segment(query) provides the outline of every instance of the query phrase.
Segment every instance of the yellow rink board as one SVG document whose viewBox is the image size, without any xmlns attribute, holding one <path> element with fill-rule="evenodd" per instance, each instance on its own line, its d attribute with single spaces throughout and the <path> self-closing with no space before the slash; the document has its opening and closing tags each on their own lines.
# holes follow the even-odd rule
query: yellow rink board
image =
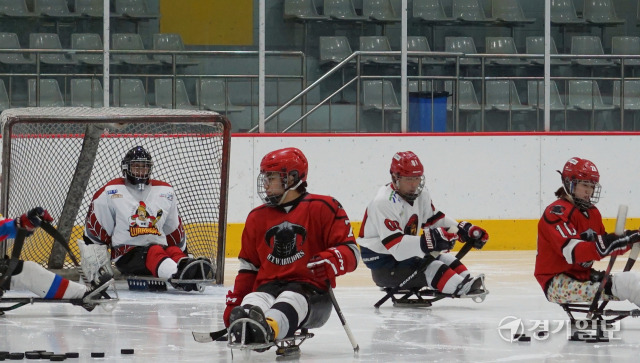
<svg viewBox="0 0 640 363">
<path fill-rule="evenodd" d="M 482 227 L 488 231 L 490 238 L 484 249 L 494 251 L 525 250 L 536 250 L 537 229 L 538 219 L 520 219 L 516 220 L 467 220 L 468 222 Z M 241 236 L 244 224 L 227 224 L 226 249 L 226 257 L 237 257 L 239 252 L 241 241 Z M 640 218 L 628 218 L 626 225 L 627 230 L 640 227 Z M 613 231 L 615 226 L 615 218 L 604 219 L 604 224 L 607 231 Z M 352 222 L 354 233 L 357 237 L 362 222 Z M 459 242 L 453 250 L 458 250 L 461 245 Z"/>
</svg>

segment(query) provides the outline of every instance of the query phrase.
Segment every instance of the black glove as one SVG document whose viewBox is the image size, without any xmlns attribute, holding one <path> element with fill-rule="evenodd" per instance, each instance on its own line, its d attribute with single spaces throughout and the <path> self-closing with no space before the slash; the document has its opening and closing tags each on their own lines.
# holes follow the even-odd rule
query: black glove
<svg viewBox="0 0 640 363">
<path fill-rule="evenodd" d="M 458 225 L 458 235 L 461 241 L 467 243 L 472 243 L 474 248 L 481 249 L 485 245 L 488 240 L 489 236 L 487 232 L 483 229 L 481 227 L 475 226 L 470 223 L 465 221 L 461 221 Z"/>
<path fill-rule="evenodd" d="M 640 241 L 640 234 L 636 233 L 639 231 L 625 231 L 624 236 L 619 236 L 613 233 L 601 235 L 597 236 L 595 242 L 597 251 L 602 258 L 609 255 L 615 251 L 624 249 L 630 244 Z"/>
<path fill-rule="evenodd" d="M 593 229 L 589 228 L 589 229 L 585 231 L 580 234 L 580 239 L 584 240 L 585 241 L 596 241 L 596 240 L 598 236 L 596 232 Z"/>
<path fill-rule="evenodd" d="M 459 235 L 449 232 L 444 228 L 441 227 L 432 229 L 425 228 L 421 237 L 420 242 L 420 246 L 422 250 L 425 254 L 435 251 L 443 251 L 452 249 Z"/>
<path fill-rule="evenodd" d="M 27 212 L 16 219 L 16 227 L 27 230 L 29 236 L 31 235 L 36 228 L 40 227 L 42 221 L 51 222 L 53 221 L 53 219 L 48 212 L 48 211 L 40 207 L 35 207 Z"/>
</svg>

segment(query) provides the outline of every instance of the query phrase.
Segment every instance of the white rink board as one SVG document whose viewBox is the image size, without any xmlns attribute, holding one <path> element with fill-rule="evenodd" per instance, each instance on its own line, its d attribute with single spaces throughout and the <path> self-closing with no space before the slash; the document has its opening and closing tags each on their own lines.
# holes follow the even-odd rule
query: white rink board
<svg viewBox="0 0 640 363">
<path fill-rule="evenodd" d="M 553 194 L 560 185 L 560 178 L 556 170 L 560 170 L 568 159 L 574 156 L 588 158 L 599 167 L 601 175 L 602 193 L 599 207 L 604 217 L 615 217 L 618 205 L 624 203 L 630 206 L 629 217 L 640 216 L 640 190 L 635 190 L 636 181 L 640 178 L 640 167 L 632 157 L 638 148 L 640 135 L 618 135 L 606 136 L 576 135 L 432 136 L 338 136 L 310 136 L 306 137 L 280 135 L 276 136 L 232 137 L 229 188 L 228 223 L 242 223 L 251 209 L 261 204 L 256 192 L 256 179 L 261 158 L 269 151 L 286 147 L 299 147 L 309 159 L 309 192 L 332 195 L 342 203 L 352 221 L 361 221 L 368 203 L 379 187 L 390 180 L 388 171 L 392 155 L 396 152 L 410 150 L 417 154 L 425 166 L 427 185 L 436 206 L 452 217 L 458 219 L 539 219 L 544 207 L 554 200 Z"/>
</svg>

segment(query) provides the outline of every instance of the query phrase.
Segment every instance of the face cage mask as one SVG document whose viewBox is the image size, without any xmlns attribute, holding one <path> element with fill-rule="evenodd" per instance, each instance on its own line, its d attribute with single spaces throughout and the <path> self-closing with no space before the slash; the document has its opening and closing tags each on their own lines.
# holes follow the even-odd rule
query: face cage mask
<svg viewBox="0 0 640 363">
<path fill-rule="evenodd" d="M 567 194 L 571 196 L 575 204 L 579 209 L 584 210 L 588 209 L 599 201 L 601 190 L 601 186 L 599 183 L 586 180 L 567 180 L 564 187 Z M 589 200 L 580 199 L 575 196 L 575 191 L 576 185 L 581 182 L 593 185 L 594 189 L 592 194 Z"/>
<path fill-rule="evenodd" d="M 266 189 L 265 185 L 269 185 L 269 174 L 274 172 L 265 172 L 259 174 L 257 178 L 257 191 L 259 196 L 264 203 L 269 206 L 276 206 L 282 203 L 288 193 L 292 189 L 296 189 L 302 182 L 300 179 L 296 184 L 292 186 L 287 188 L 286 183 L 288 176 L 286 173 L 282 172 L 279 173 L 282 185 L 283 193 L 279 195 L 268 195 Z"/>
<path fill-rule="evenodd" d="M 125 164 L 125 168 L 124 171 L 127 178 L 132 184 L 137 185 L 139 190 L 144 190 L 144 186 L 148 183 L 151 175 L 153 165 L 153 161 L 145 159 L 139 159 L 135 160 L 132 160 Z M 147 173 L 135 175 L 132 171 L 131 165 L 135 163 L 136 164 L 141 164 L 148 169 Z"/>
<path fill-rule="evenodd" d="M 395 187 L 397 195 L 398 194 L 404 199 L 408 202 L 413 202 L 421 193 L 425 186 L 425 176 L 423 175 L 419 178 L 421 178 L 420 183 L 414 193 L 409 194 L 403 193 L 400 192 L 399 183 L 400 178 L 403 178 L 403 176 L 395 176 L 395 181 L 394 179 L 393 183 Z"/>
</svg>

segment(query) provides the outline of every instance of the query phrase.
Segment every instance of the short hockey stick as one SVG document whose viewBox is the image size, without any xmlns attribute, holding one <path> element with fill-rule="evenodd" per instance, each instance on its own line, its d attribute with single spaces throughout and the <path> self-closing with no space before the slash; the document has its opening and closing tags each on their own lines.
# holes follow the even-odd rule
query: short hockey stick
<svg viewBox="0 0 640 363">
<path fill-rule="evenodd" d="M 28 232 L 22 228 L 17 228 L 17 235 L 14 242 L 8 268 L 0 279 L 0 291 L 2 291 L 2 287 L 12 275 L 14 271 L 17 267 L 24 242 Z"/>
<path fill-rule="evenodd" d="M 359 350 L 359 346 L 355 339 L 351 330 L 347 323 L 345 318 L 340 308 L 333 292 L 333 290 L 329 282 L 327 281 L 329 295 L 334 308 L 340 320 L 352 346 L 354 351 L 354 354 L 358 354 Z"/>
<path fill-rule="evenodd" d="M 416 270 L 397 286 L 389 290 L 386 295 L 373 305 L 375 308 L 379 308 L 380 306 L 408 284 L 412 280 L 417 276 L 423 273 L 431 262 L 432 262 L 436 259 L 430 254 L 427 254 L 423 259 L 421 263 Z M 473 246 L 472 243 L 466 243 L 456 255 L 456 259 L 460 260 L 470 251 Z"/>
<path fill-rule="evenodd" d="M 631 270 L 631 269 L 634 265 L 640 253 L 640 242 L 636 242 L 633 246 L 623 271 L 626 272 Z"/>
<path fill-rule="evenodd" d="M 193 337 L 196 342 L 203 343 L 211 342 L 215 341 L 222 340 L 226 341 L 228 339 L 223 339 L 226 335 L 228 331 L 226 327 L 223 329 L 218 331 L 208 332 L 192 332 Z"/>
<path fill-rule="evenodd" d="M 587 319 L 591 319 L 596 312 L 604 308 L 607 302 L 604 302 L 602 306 L 599 307 L 599 300 L 605 287 L 610 277 L 611 271 L 616 259 L 617 255 L 612 255 L 609 262 L 602 280 L 594 296 L 594 299 L 591 304 L 589 310 L 587 314 Z M 627 205 L 619 205 L 618 212 L 616 220 L 615 234 L 619 236 L 624 234 L 624 226 L 625 226 L 628 207 Z"/>
<path fill-rule="evenodd" d="M 41 228 L 46 232 L 57 242 L 66 250 L 70 258 L 76 267 L 80 267 L 80 264 L 71 250 L 68 243 L 59 231 L 52 225 L 48 222 L 41 219 Z"/>
</svg>

